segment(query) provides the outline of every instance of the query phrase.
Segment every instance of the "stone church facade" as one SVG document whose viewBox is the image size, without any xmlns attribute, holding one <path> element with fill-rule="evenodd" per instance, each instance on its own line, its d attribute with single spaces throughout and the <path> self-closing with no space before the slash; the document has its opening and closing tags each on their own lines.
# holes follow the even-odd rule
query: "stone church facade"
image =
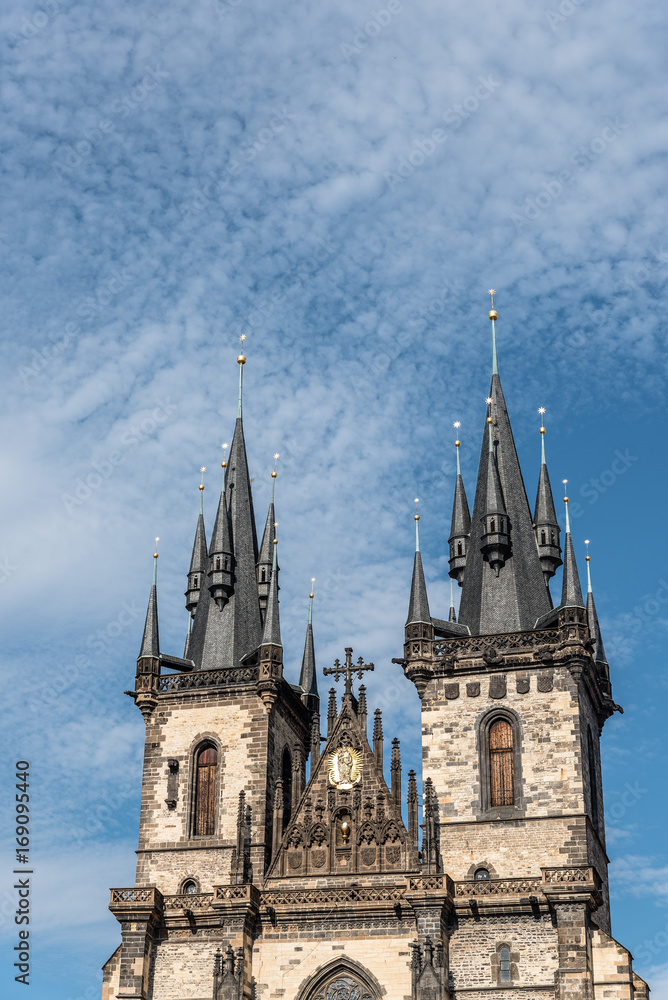
<svg viewBox="0 0 668 1000">
<path fill-rule="evenodd" d="M 245 358 L 240 354 L 238 416 L 212 535 L 207 539 L 201 504 L 186 591 L 191 626 L 183 658 L 161 651 L 155 572 L 132 696 L 145 721 L 146 732 L 136 885 L 112 889 L 110 907 L 120 924 L 121 943 L 104 967 L 102 1000 L 490 1000 L 643 1000 L 649 988 L 633 971 L 631 954 L 611 936 L 599 739 L 615 706 L 591 585 L 583 597 L 567 516 L 563 547 L 543 449 L 535 511 L 529 507 L 497 368 L 496 349 L 472 515 L 458 464 L 449 547 L 451 576 L 463 588 L 458 616 L 432 617 L 424 578 L 416 517 L 416 550 L 402 655 L 396 659 L 421 698 L 423 774 L 410 771 L 403 780 L 399 740 L 386 747 L 379 710 L 368 720 L 364 674 L 373 668 L 346 647 L 342 660 L 322 673 L 335 676 L 326 707 L 320 703 L 310 610 L 299 685 L 284 677 L 278 601 L 279 575 L 273 494 L 259 546 L 243 430 L 241 389 Z M 554 605 L 549 581 L 563 561 L 562 599 Z"/>
</svg>

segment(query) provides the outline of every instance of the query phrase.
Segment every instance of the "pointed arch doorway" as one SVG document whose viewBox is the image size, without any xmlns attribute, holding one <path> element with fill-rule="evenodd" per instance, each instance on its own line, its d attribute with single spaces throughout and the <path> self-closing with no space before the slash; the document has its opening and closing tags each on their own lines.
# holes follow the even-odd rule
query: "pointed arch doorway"
<svg viewBox="0 0 668 1000">
<path fill-rule="evenodd" d="M 302 985 L 295 1000 L 381 1000 L 386 991 L 382 988 L 373 975 L 361 965 L 343 955 L 321 967 Z"/>
</svg>

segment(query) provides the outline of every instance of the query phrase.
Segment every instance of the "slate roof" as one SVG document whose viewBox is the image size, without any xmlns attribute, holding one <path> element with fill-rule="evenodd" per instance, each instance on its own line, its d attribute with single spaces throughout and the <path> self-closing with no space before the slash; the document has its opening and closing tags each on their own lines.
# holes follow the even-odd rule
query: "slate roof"
<svg viewBox="0 0 668 1000">
<path fill-rule="evenodd" d="M 584 608 L 577 565 L 570 531 L 568 524 L 565 537 L 561 603 L 559 607 L 564 608 L 574 607 Z"/>
<path fill-rule="evenodd" d="M 483 557 L 480 547 L 483 517 L 488 510 L 489 442 L 486 422 L 482 443 L 465 576 L 459 613 L 459 623 L 468 626 L 472 635 L 502 633 L 532 629 L 539 618 L 551 610 L 551 603 L 544 579 L 536 546 L 532 518 L 499 376 L 494 373 L 490 389 L 495 461 L 501 493 L 510 524 L 511 550 L 497 577 Z"/>
<path fill-rule="evenodd" d="M 158 621 L 157 598 L 157 586 L 154 578 L 150 593 L 140 653 L 138 657 L 159 657 L 159 638 Z"/>
<path fill-rule="evenodd" d="M 234 590 L 221 611 L 208 592 L 202 591 L 197 607 L 187 654 L 196 664 L 198 669 L 212 669 L 238 666 L 242 658 L 257 649 L 262 637 L 262 629 L 256 577 L 258 549 L 251 488 L 247 461 L 242 419 L 238 416 L 231 446 L 224 491 L 219 504 L 217 521 L 221 539 L 226 529 L 230 531 L 233 556 Z"/>
<path fill-rule="evenodd" d="M 416 550 L 415 555 L 408 614 L 406 625 L 417 622 L 431 624 L 431 619 L 420 551 Z"/>
<path fill-rule="evenodd" d="M 305 694 L 318 697 L 317 680 L 312 621 L 312 601 L 309 606 L 309 615 L 306 633 L 305 643 L 300 676 L 300 686 Z"/>
</svg>

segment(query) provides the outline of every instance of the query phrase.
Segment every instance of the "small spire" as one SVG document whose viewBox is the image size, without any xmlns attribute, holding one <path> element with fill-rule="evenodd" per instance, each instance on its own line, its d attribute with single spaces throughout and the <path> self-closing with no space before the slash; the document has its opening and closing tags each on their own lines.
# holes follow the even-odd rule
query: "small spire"
<svg viewBox="0 0 668 1000">
<path fill-rule="evenodd" d="M 153 575 L 142 641 L 139 658 L 146 657 L 159 658 L 159 640 L 157 598 L 157 567 L 158 553 L 157 549 L 159 538 L 155 538 L 155 550 L 153 556 Z"/>
<path fill-rule="evenodd" d="M 495 322 L 499 315 L 494 307 L 494 298 L 495 290 L 490 288 L 489 293 L 491 297 L 491 308 L 488 314 L 488 316 L 492 324 L 492 347 L 493 375 L 498 375 L 498 368 L 497 347 L 495 326 Z"/>
<path fill-rule="evenodd" d="M 568 509 L 569 498 L 566 493 L 567 480 L 563 480 L 565 494 L 564 501 L 566 512 L 566 529 L 564 551 L 561 608 L 571 607 L 584 608 L 578 572 L 571 534 Z"/>
<path fill-rule="evenodd" d="M 241 348 L 240 353 L 237 358 L 237 362 L 239 365 L 239 383 L 238 406 L 237 417 L 238 419 L 242 418 L 242 401 L 243 379 L 243 367 L 246 362 L 246 358 L 243 352 L 244 342 L 246 338 L 245 334 L 240 335 Z"/>
<path fill-rule="evenodd" d="M 302 690 L 302 700 L 309 710 L 316 713 L 319 711 L 319 699 L 317 685 L 317 677 L 312 624 L 312 614 L 315 578 L 311 578 L 311 586 L 309 596 L 309 605 L 307 629 L 300 677 L 300 686 Z"/>
<path fill-rule="evenodd" d="M 275 538 L 275 487 L 277 475 L 276 464 L 280 454 L 274 453 L 274 466 L 271 474 L 272 482 L 271 496 L 257 564 L 257 578 L 259 602 L 263 620 L 266 610 L 272 572 L 274 542 Z"/>
<path fill-rule="evenodd" d="M 186 594 L 186 608 L 192 617 L 196 609 L 207 572 L 208 553 L 203 512 L 204 475 L 206 467 L 200 469 L 201 475 L 201 482 L 199 486 L 200 496 L 200 508 L 192 552 Z"/>
<path fill-rule="evenodd" d="M 450 602 L 449 617 L 449 621 L 456 622 L 456 613 L 454 603 L 454 587 L 453 580 L 454 579 L 450 578 Z"/>
<path fill-rule="evenodd" d="M 415 551 L 418 552 L 420 551 L 419 537 L 419 524 L 420 516 L 418 510 L 419 498 L 415 498 L 414 502 L 415 504 L 415 513 L 414 517 L 416 534 L 416 546 Z"/>
<path fill-rule="evenodd" d="M 541 464 L 544 465 L 546 464 L 545 452 L 545 437 L 546 429 L 544 425 L 544 415 L 546 411 L 545 407 L 541 407 L 537 410 L 541 417 L 541 425 L 540 429 L 541 439 Z"/>
<path fill-rule="evenodd" d="M 416 511 L 414 517 L 416 528 L 416 546 L 407 621 L 407 625 L 415 622 L 431 624 L 431 619 L 419 544 L 419 523 L 420 517 L 417 510 L 418 499 L 415 499 Z"/>
<path fill-rule="evenodd" d="M 463 586 L 470 533 L 471 521 L 469 507 L 460 467 L 460 450 L 459 429 L 462 422 L 456 421 L 453 425 L 456 432 L 455 448 L 456 452 L 457 471 L 453 503 L 450 536 L 448 540 L 449 546 L 449 573 L 451 577 L 457 580 L 459 586 Z"/>
<path fill-rule="evenodd" d="M 278 540 L 274 536 L 273 545 L 273 557 L 272 572 L 267 605 L 267 609 L 262 639 L 262 645 L 272 645 L 281 646 L 280 623 L 279 615 L 278 592 L 277 551 Z M 273 528 L 277 527 L 276 521 Z"/>
<path fill-rule="evenodd" d="M 593 647 L 592 654 L 594 661 L 599 667 L 600 671 L 606 679 L 608 675 L 606 654 L 604 650 L 600 627 L 597 614 L 591 581 L 589 546 L 590 542 L 585 540 L 586 552 L 587 576 L 588 585 L 587 592 L 587 602 L 586 609 L 590 636 L 593 641 Z"/>
<path fill-rule="evenodd" d="M 538 553 L 546 587 L 549 587 L 549 581 L 561 564 L 560 530 L 556 515 L 548 470 L 545 457 L 545 432 L 544 420 L 545 408 L 541 407 L 538 411 L 541 417 L 541 462 L 533 521 Z"/>
<path fill-rule="evenodd" d="M 486 509 L 481 519 L 483 528 L 481 551 L 497 578 L 511 551 L 509 521 L 506 509 L 494 450 L 492 406 L 492 397 L 488 397 L 487 402 L 488 409 L 486 421 L 488 430 L 488 448 L 486 490 Z"/>
</svg>

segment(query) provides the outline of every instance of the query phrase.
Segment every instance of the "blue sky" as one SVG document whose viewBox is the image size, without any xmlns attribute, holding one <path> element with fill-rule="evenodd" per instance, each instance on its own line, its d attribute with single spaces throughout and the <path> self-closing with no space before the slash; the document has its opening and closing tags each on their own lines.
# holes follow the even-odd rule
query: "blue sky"
<svg viewBox="0 0 668 1000">
<path fill-rule="evenodd" d="M 662 1000 L 668 998 L 668 858 L 665 842 L 665 650 L 668 590 L 664 532 L 666 211 L 665 11 L 659 2 L 472 0 L 466 4 L 403 0 L 386 5 L 208 0 L 105 4 L 8 0 L 0 12 L 3 210 L 0 225 L 3 391 L 0 575 L 4 613 L 2 787 L 11 788 L 14 760 L 29 758 L 33 774 L 35 897 L 33 998 L 77 1000 L 99 997 L 100 967 L 119 942 L 118 926 L 107 910 L 108 887 L 134 881 L 143 721 L 123 690 L 131 686 L 151 573 L 152 538 L 160 535 L 160 641 L 178 655 L 187 629 L 182 594 L 197 514 L 199 466 L 207 465 L 206 515 L 210 528 L 219 482 L 220 442 L 230 439 L 236 407 L 237 337 L 247 333 L 245 424 L 258 517 L 265 517 L 273 452 L 281 452 L 277 497 L 286 672 L 298 678 L 310 576 L 316 576 L 315 647 L 322 667 L 349 645 L 376 664 L 368 701 L 383 706 L 386 735 L 400 735 L 405 765 L 419 764 L 419 701 L 390 659 L 401 654 L 412 557 L 412 498 L 422 497 L 422 548 L 433 614 L 448 610 L 447 544 L 454 469 L 453 420 L 461 420 L 462 464 L 471 502 L 490 374 L 488 287 L 498 289 L 500 370 L 530 498 L 535 495 L 540 450 L 537 409 L 546 406 L 548 458 L 553 484 L 568 477 L 577 553 L 590 537 L 595 590 L 617 700 L 626 710 L 605 724 L 603 753 L 614 930 Z M 0 910 L 4 958 L 12 949 L 10 854 L 5 854 Z"/>
</svg>

